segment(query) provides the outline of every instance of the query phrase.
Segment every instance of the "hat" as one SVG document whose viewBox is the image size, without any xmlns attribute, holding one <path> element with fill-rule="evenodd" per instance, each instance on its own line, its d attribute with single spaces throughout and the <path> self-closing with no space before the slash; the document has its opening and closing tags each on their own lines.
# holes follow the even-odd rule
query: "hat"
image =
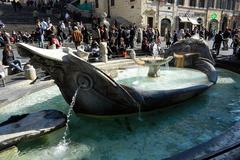
<svg viewBox="0 0 240 160">
<path fill-rule="evenodd" d="M 78 27 L 76 26 L 75 25 L 73 29 L 75 30 L 78 30 Z"/>
</svg>

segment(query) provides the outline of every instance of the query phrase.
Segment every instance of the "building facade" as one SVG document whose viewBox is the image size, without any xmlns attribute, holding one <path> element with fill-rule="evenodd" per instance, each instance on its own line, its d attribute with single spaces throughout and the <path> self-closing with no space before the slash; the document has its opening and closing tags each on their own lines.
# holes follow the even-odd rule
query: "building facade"
<svg viewBox="0 0 240 160">
<path fill-rule="evenodd" d="M 109 17 L 122 17 L 131 22 L 143 27 L 151 26 L 152 27 L 158 27 L 163 37 L 167 30 L 191 29 L 196 27 L 201 28 L 206 28 L 213 31 L 224 30 L 228 27 L 229 28 L 235 28 L 240 27 L 240 4 L 239 0 L 88 0 L 88 2 L 92 2 L 94 5 L 94 12 L 100 14 L 104 12 L 108 13 Z"/>
</svg>

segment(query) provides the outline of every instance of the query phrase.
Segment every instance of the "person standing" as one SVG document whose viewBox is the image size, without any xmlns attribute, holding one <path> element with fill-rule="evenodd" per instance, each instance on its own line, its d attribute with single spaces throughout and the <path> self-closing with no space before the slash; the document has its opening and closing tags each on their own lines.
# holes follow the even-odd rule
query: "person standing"
<svg viewBox="0 0 240 160">
<path fill-rule="evenodd" d="M 240 38 L 238 34 L 235 34 L 233 38 L 233 55 L 238 56 L 240 56 L 240 55 L 238 55 L 240 44 Z"/>
<path fill-rule="evenodd" d="M 75 45 L 76 49 L 79 47 L 83 39 L 83 36 L 81 32 L 78 28 L 77 26 L 74 26 L 72 34 L 72 39 Z"/>
<path fill-rule="evenodd" d="M 35 35 L 38 42 L 39 48 L 44 48 L 44 30 L 41 25 L 40 21 L 38 21 L 36 25 L 36 28 Z"/>
<path fill-rule="evenodd" d="M 153 49 L 153 56 L 156 57 L 161 55 L 161 45 L 160 47 L 161 43 L 160 37 L 161 36 L 157 37 L 156 41 L 154 42 Z"/>
<path fill-rule="evenodd" d="M 230 29 L 226 29 L 223 34 L 223 48 L 224 50 L 228 50 L 228 42 L 231 35 L 230 31 L 228 30 Z"/>
<path fill-rule="evenodd" d="M 166 44 L 167 48 L 169 48 L 171 44 L 171 35 L 170 31 L 167 31 L 167 32 L 165 36 Z"/>
<path fill-rule="evenodd" d="M 176 31 L 175 30 L 173 36 L 173 40 L 172 44 L 175 44 L 178 40 L 178 35 Z"/>
<path fill-rule="evenodd" d="M 221 34 L 223 33 L 220 31 L 219 30 L 218 34 L 215 35 L 214 43 L 214 47 L 212 48 L 215 48 L 216 51 L 216 55 L 219 55 L 220 50 L 222 41 L 223 41 L 223 38 Z"/>
</svg>

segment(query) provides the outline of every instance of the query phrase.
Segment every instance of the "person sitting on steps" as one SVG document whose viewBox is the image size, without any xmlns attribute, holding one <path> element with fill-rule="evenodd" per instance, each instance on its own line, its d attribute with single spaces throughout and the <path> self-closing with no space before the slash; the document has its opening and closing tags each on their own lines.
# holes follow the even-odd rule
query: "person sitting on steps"
<svg viewBox="0 0 240 160">
<path fill-rule="evenodd" d="M 24 70 L 23 71 L 22 66 L 20 60 L 15 59 L 13 51 L 11 48 L 10 44 L 6 44 L 4 48 L 2 53 L 3 53 L 2 61 L 3 65 L 7 65 L 12 69 L 18 72 L 23 72 Z"/>
</svg>

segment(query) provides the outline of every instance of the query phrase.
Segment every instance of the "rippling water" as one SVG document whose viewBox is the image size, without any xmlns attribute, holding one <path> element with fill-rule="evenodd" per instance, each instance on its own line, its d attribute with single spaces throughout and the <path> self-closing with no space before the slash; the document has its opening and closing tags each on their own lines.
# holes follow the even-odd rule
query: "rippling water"
<svg viewBox="0 0 240 160">
<path fill-rule="evenodd" d="M 162 112 L 157 111 L 140 115 L 143 121 L 139 121 L 137 115 L 126 118 L 104 119 L 96 119 L 85 117 L 78 117 L 74 114 L 70 117 L 69 130 L 67 138 L 70 143 L 66 145 L 64 144 L 59 144 L 64 133 L 64 128 L 44 136 L 23 142 L 17 145 L 19 152 L 16 159 L 29 160 L 44 160 L 59 159 L 70 160 L 74 159 L 93 160 L 132 160 L 136 159 L 141 160 L 157 160 L 168 157 L 179 152 L 183 151 L 208 140 L 214 136 L 218 135 L 231 126 L 236 122 L 240 120 L 240 75 L 228 71 L 219 69 L 219 78 L 218 83 L 199 96 L 183 103 L 177 105 L 173 108 Z M 69 108 L 62 97 L 57 87 L 54 86 L 32 94 L 6 106 L 0 109 L 0 121 L 6 120 L 10 115 L 19 114 L 45 109 L 57 109 L 67 113 Z"/>
</svg>

